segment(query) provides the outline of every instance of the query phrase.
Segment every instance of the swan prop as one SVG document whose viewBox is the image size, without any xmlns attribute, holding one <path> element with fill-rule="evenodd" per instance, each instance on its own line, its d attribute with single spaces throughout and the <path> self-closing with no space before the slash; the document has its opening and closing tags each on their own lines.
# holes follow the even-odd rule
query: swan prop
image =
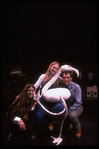
<svg viewBox="0 0 99 149">
<path fill-rule="evenodd" d="M 64 117 L 61 123 L 59 136 L 60 137 L 56 138 L 52 136 L 50 137 L 54 139 L 52 143 L 56 143 L 56 145 L 58 145 L 64 140 L 61 137 L 62 133 L 62 129 L 64 121 L 68 113 L 68 110 L 67 105 L 65 101 L 69 99 L 71 95 L 70 91 L 68 89 L 64 88 L 59 88 L 49 89 L 53 83 L 57 80 L 60 74 L 65 71 L 74 71 L 77 75 L 78 78 L 79 76 L 79 71 L 75 68 L 74 68 L 69 65 L 64 65 L 62 66 L 61 66 L 59 70 L 57 72 L 51 79 L 50 81 L 46 83 L 46 84 L 42 89 L 42 95 L 40 96 L 43 96 L 44 100 L 48 102 L 58 102 L 60 101 L 62 103 L 64 107 L 63 111 L 62 111 L 58 113 L 54 113 L 46 109 L 38 100 L 34 99 L 46 112 L 52 115 L 60 115 L 64 113 L 65 113 Z"/>
</svg>

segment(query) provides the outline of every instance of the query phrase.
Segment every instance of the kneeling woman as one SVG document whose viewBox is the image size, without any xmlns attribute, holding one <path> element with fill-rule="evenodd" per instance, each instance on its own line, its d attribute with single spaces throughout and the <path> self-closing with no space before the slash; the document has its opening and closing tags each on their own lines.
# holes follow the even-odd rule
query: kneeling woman
<svg viewBox="0 0 99 149">
<path fill-rule="evenodd" d="M 36 104 L 33 99 L 34 95 L 35 88 L 33 84 L 27 84 L 24 88 L 20 94 L 20 95 L 17 96 L 15 100 L 10 107 L 7 113 L 7 114 L 9 118 L 9 122 L 11 123 L 9 123 L 11 128 L 12 129 L 10 130 L 15 132 L 20 130 L 23 131 L 28 130 L 28 124 L 30 124 L 30 120 L 31 120 L 31 124 L 33 124 L 34 119 L 33 117 L 35 113 L 36 109 L 35 111 L 36 108 L 35 107 Z M 33 126 L 30 128 L 33 129 Z M 32 113 L 31 115 L 31 111 L 33 111 Z M 29 117 L 33 116 L 32 117 L 32 118 Z"/>
</svg>

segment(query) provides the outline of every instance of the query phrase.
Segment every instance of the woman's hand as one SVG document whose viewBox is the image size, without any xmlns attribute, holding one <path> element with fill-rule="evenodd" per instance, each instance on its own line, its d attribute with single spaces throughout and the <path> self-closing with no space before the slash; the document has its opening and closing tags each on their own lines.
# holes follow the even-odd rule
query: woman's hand
<svg viewBox="0 0 99 149">
<path fill-rule="evenodd" d="M 26 127 L 23 121 L 21 120 L 20 119 L 19 124 L 20 130 L 24 131 L 25 129 L 26 131 Z"/>
<path fill-rule="evenodd" d="M 33 106 L 36 107 L 34 106 L 38 103 L 36 102 L 35 101 Z M 40 102 L 40 99 L 36 99 L 36 100 Z"/>
</svg>

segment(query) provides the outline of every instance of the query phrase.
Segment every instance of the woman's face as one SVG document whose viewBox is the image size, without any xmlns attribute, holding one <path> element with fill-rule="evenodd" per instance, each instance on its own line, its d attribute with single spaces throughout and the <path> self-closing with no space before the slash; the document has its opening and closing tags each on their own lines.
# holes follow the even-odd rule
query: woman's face
<svg viewBox="0 0 99 149">
<path fill-rule="evenodd" d="M 58 64 L 53 64 L 55 65 L 52 65 L 50 69 L 50 73 L 53 75 L 56 74 L 59 68 Z"/>
<path fill-rule="evenodd" d="M 32 87 L 28 88 L 27 93 L 27 94 L 29 98 L 33 98 L 34 93 L 34 89 L 35 88 Z"/>
</svg>

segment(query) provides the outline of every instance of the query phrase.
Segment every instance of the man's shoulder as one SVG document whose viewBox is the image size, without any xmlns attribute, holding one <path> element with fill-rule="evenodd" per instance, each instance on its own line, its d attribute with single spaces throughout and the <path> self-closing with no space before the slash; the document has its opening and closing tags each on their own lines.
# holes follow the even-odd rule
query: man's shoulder
<svg viewBox="0 0 99 149">
<path fill-rule="evenodd" d="M 77 88 L 80 88 L 80 85 L 74 82 L 71 82 L 72 85 Z"/>
</svg>

